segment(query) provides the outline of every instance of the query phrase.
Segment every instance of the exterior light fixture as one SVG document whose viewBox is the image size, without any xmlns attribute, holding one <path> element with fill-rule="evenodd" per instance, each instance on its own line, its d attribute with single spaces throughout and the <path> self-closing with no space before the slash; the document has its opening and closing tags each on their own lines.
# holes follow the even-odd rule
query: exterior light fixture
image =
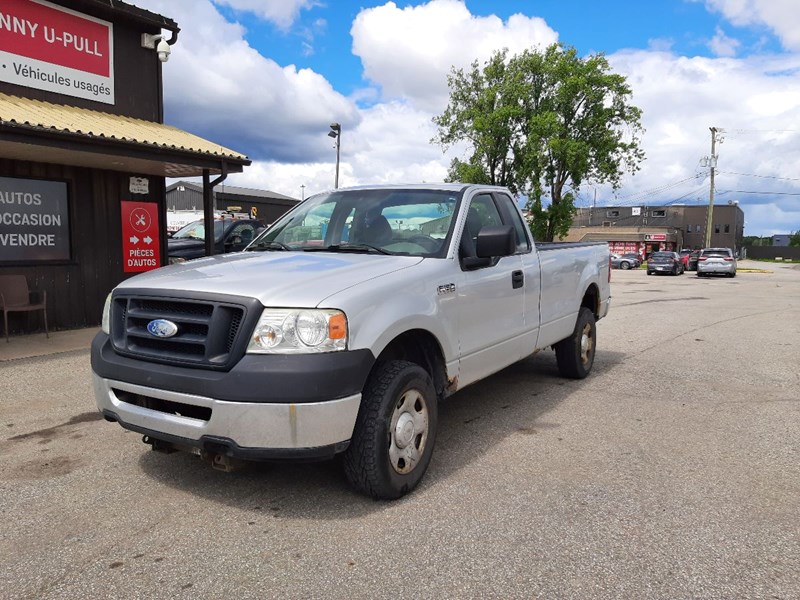
<svg viewBox="0 0 800 600">
<path fill-rule="evenodd" d="M 328 136 L 335 139 L 336 143 L 336 160 L 335 183 L 335 189 L 338 189 L 339 175 L 340 151 L 341 125 L 335 122 L 330 125 L 331 131 L 328 132 Z"/>
</svg>

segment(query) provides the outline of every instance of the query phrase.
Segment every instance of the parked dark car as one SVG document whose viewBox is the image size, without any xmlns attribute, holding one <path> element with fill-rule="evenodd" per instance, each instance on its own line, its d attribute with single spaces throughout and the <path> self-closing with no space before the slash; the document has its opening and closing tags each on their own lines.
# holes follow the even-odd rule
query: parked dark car
<svg viewBox="0 0 800 600">
<path fill-rule="evenodd" d="M 243 250 L 264 227 L 259 221 L 250 219 L 241 219 L 221 218 L 214 221 L 214 237 L 215 253 L 219 254 Z M 176 232 L 167 240 L 169 264 L 174 264 L 201 257 L 205 255 L 205 228 L 203 219 L 188 224 Z"/>
<path fill-rule="evenodd" d="M 621 255 L 611 253 L 611 264 L 612 268 L 619 268 L 625 270 L 637 268 L 640 266 L 641 262 L 639 256 L 635 254 L 625 254 Z"/>
<path fill-rule="evenodd" d="M 683 264 L 679 255 L 675 252 L 660 251 L 652 253 L 649 257 L 647 263 L 647 274 L 652 275 L 655 273 L 668 273 L 674 275 L 681 275 L 684 271 Z"/>
</svg>

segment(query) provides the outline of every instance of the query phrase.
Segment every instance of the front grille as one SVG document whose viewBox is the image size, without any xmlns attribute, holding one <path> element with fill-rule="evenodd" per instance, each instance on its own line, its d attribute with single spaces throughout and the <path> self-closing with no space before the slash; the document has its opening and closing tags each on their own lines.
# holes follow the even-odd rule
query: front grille
<svg viewBox="0 0 800 600">
<path fill-rule="evenodd" d="M 202 407 L 178 402 L 170 401 L 134 393 L 116 389 L 112 389 L 113 392 L 120 401 L 167 414 L 187 417 L 204 421 L 209 421 L 212 414 L 212 409 L 207 407 Z"/>
<path fill-rule="evenodd" d="M 115 349 L 118 353 L 157 362 L 221 369 L 230 367 L 238 356 L 233 356 L 238 348 L 243 353 L 240 334 L 247 314 L 247 299 L 240 304 L 222 300 L 156 298 L 150 297 L 115 295 L 112 305 L 112 341 Z M 157 319 L 168 320 L 177 326 L 177 333 L 170 337 L 156 337 L 148 331 L 148 324 Z"/>
</svg>

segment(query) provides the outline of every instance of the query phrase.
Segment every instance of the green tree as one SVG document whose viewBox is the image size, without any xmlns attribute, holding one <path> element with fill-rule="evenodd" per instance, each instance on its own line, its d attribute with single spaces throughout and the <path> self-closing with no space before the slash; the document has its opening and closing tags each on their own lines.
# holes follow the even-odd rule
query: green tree
<svg viewBox="0 0 800 600">
<path fill-rule="evenodd" d="M 789 242 L 789 246 L 792 247 L 800 247 L 800 230 L 798 230 L 791 234 L 790 235 Z"/>
<path fill-rule="evenodd" d="M 542 51 L 530 49 L 508 59 L 506 51 L 496 52 L 482 67 L 476 60 L 468 71 L 454 69 L 448 77 L 450 99 L 445 111 L 433 119 L 439 130 L 433 141 L 446 149 L 458 143 L 466 143 L 470 150 L 466 160 L 453 159 L 447 180 L 508 186 L 513 192 L 527 196 L 533 217 L 531 227 L 536 239 L 549 241 L 566 235 L 574 214 L 574 194 L 566 188 L 577 189 L 583 182 L 608 183 L 617 188 L 624 172 L 636 172 L 644 155 L 639 144 L 641 110 L 629 103 L 631 91 L 623 76 L 613 73 L 602 53 L 580 58 L 574 48 L 555 44 Z"/>
</svg>

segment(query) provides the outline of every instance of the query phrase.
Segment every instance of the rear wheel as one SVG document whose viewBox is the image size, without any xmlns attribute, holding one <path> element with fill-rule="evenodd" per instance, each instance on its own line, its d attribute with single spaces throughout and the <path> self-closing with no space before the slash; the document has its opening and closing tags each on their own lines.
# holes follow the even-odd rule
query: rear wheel
<svg viewBox="0 0 800 600">
<path fill-rule="evenodd" d="M 556 358 L 559 371 L 562 376 L 574 379 L 581 379 L 586 377 L 592 369 L 595 354 L 596 342 L 596 326 L 594 314 L 589 308 L 581 307 L 575 327 L 571 336 L 555 344 Z"/>
<path fill-rule="evenodd" d="M 343 457 L 345 474 L 350 483 L 361 492 L 378 499 L 396 499 L 414 489 L 422 478 L 429 464 L 434 445 L 438 418 L 437 400 L 433 384 L 428 373 L 418 365 L 407 361 L 390 361 L 378 367 L 366 385 L 351 442 Z"/>
</svg>

